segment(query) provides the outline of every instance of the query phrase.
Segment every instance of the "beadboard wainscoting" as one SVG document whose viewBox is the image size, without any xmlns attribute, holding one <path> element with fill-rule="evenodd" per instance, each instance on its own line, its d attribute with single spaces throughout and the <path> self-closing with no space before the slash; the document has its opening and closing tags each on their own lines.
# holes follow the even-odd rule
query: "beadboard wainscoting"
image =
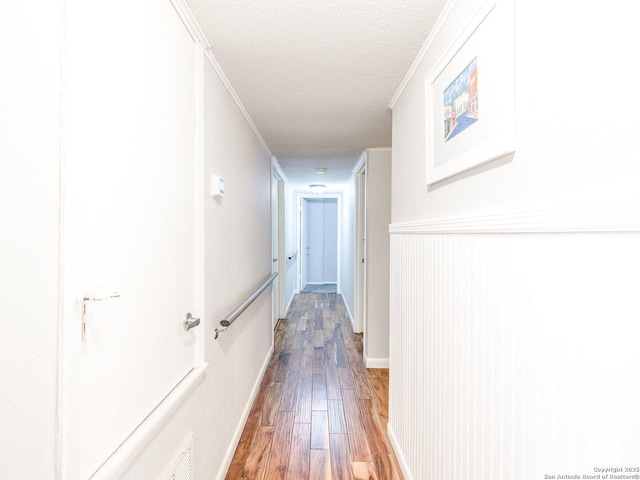
<svg viewBox="0 0 640 480">
<path fill-rule="evenodd" d="M 626 207 L 617 224 L 584 216 L 584 209 L 562 212 L 563 223 L 551 214 L 551 222 L 544 222 L 544 213 L 518 215 L 518 227 L 512 221 L 514 216 L 473 218 L 473 233 L 465 230 L 470 222 L 465 220 L 391 225 L 391 329 L 389 433 L 406 478 L 426 480 L 469 479 L 539 480 L 547 475 L 592 474 L 597 467 L 638 467 L 640 444 L 640 209 Z"/>
</svg>

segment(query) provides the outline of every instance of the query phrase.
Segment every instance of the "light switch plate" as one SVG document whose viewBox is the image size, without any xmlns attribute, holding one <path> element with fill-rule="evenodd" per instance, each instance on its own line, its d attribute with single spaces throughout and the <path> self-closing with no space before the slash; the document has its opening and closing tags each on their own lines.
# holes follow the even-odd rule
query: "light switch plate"
<svg viewBox="0 0 640 480">
<path fill-rule="evenodd" d="M 211 178 L 211 196 L 215 198 L 216 197 L 223 197 L 225 190 L 225 183 L 223 178 L 218 175 L 213 175 L 212 173 Z"/>
</svg>

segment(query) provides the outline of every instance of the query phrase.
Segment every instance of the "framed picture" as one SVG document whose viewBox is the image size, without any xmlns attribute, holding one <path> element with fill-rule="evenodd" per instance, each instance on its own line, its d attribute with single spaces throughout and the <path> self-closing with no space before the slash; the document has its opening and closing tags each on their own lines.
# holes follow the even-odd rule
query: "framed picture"
<svg viewBox="0 0 640 480">
<path fill-rule="evenodd" d="M 426 78 L 426 138 L 427 184 L 432 184 L 481 164 L 506 155 L 515 151 L 515 96 L 513 0 L 490 0 L 481 8 L 458 38 L 437 63 Z"/>
</svg>

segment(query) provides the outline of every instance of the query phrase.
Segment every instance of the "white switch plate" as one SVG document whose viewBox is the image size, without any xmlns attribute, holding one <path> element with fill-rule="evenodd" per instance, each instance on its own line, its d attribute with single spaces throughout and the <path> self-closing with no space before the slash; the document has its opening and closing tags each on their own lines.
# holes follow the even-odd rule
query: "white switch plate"
<svg viewBox="0 0 640 480">
<path fill-rule="evenodd" d="M 217 175 L 211 174 L 211 197 L 220 197 L 224 196 L 225 186 L 224 179 Z"/>
</svg>

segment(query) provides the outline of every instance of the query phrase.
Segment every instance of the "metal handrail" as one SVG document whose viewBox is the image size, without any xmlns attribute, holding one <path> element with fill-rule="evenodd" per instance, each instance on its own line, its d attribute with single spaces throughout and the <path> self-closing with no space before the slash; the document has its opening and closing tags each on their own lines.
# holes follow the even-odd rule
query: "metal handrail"
<svg viewBox="0 0 640 480">
<path fill-rule="evenodd" d="M 220 321 L 220 325 L 225 328 L 221 329 L 216 329 L 214 338 L 217 339 L 219 334 L 227 330 L 227 329 L 256 299 L 274 280 L 279 275 L 275 271 L 268 279 L 257 288 L 253 294 L 249 297 L 239 306 Z"/>
</svg>

